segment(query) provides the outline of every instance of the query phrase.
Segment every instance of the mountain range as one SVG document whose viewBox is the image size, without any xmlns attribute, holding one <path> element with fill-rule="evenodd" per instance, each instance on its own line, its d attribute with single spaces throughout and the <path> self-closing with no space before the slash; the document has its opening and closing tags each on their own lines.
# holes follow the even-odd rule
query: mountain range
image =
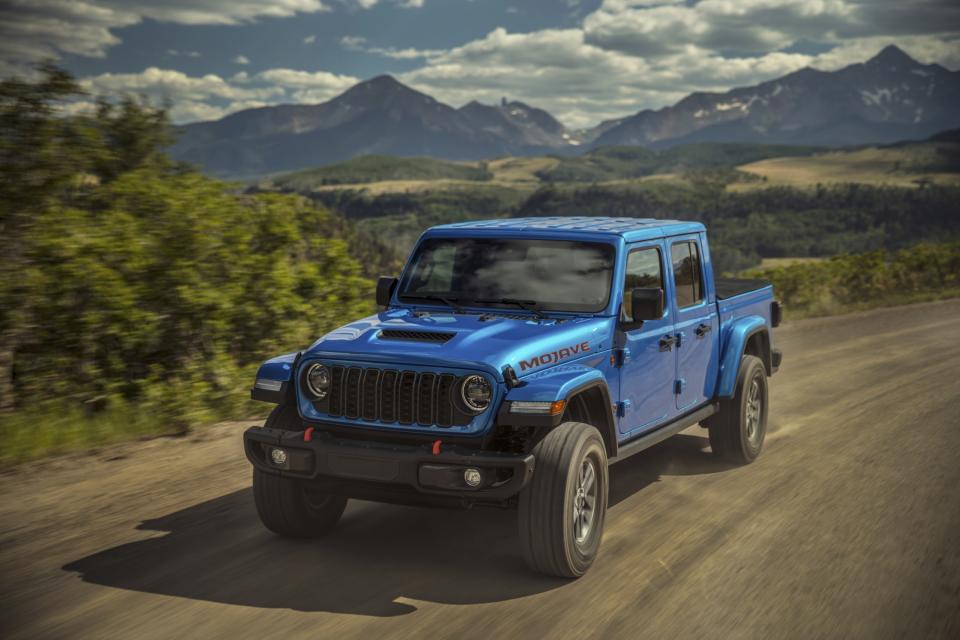
<svg viewBox="0 0 960 640">
<path fill-rule="evenodd" d="M 546 111 L 512 100 L 489 106 L 474 101 L 456 109 L 384 75 L 360 83 L 327 102 L 315 105 L 279 105 L 239 111 L 216 121 L 189 124 L 178 129 L 178 138 L 170 153 L 177 159 L 197 164 L 210 173 L 223 176 L 254 176 L 332 163 L 361 155 L 425 156 L 454 160 L 474 160 L 513 155 L 569 154 L 603 146 L 627 145 L 662 148 L 697 142 L 797 143 L 832 146 L 880 143 L 922 138 L 960 125 L 960 74 L 936 64 L 921 64 L 892 44 L 870 60 L 830 72 L 806 68 L 774 80 L 721 93 L 694 92 L 674 105 L 604 122 L 590 130 L 571 131 Z"/>
</svg>

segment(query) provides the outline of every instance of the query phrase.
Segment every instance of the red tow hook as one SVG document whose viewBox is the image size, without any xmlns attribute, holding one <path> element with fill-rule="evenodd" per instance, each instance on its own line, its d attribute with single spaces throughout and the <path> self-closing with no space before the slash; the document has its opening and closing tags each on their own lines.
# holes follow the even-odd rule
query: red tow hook
<svg viewBox="0 0 960 640">
<path fill-rule="evenodd" d="M 436 456 L 440 454 L 440 449 L 442 441 L 439 439 L 433 443 L 432 448 L 432 455 Z"/>
<path fill-rule="evenodd" d="M 304 442 L 308 442 L 312 441 L 312 437 L 314 429 L 312 426 L 307 428 L 304 432 L 303 437 Z"/>
</svg>

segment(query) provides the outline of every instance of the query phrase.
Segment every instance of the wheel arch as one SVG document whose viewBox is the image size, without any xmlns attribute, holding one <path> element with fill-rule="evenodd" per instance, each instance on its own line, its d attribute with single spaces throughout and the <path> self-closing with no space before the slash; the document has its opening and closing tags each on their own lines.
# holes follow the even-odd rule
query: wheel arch
<svg viewBox="0 0 960 640">
<path fill-rule="evenodd" d="M 574 421 L 592 425 L 599 430 L 603 438 L 608 458 L 616 457 L 618 450 L 618 443 L 616 435 L 616 426 L 607 384 L 601 381 L 593 381 L 573 390 L 566 399 L 565 408 L 559 423 Z"/>
<path fill-rule="evenodd" d="M 566 421 L 584 422 L 597 428 L 603 438 L 608 457 L 615 457 L 617 453 L 616 425 L 609 389 L 604 375 L 597 369 L 580 365 L 564 365 L 523 378 L 520 386 L 509 391 L 498 413 L 497 425 L 538 427 L 539 437 Z M 556 402 L 561 400 L 565 402 L 563 411 L 555 415 L 514 414 L 509 412 L 510 401 L 521 401 Z"/>
<path fill-rule="evenodd" d="M 773 370 L 771 341 L 769 328 L 765 319 L 760 316 L 749 316 L 737 320 L 727 333 L 726 343 L 721 360 L 717 397 L 728 398 L 734 395 L 742 357 L 746 355 L 753 355 L 761 359 L 768 376 L 772 375 Z"/>
</svg>

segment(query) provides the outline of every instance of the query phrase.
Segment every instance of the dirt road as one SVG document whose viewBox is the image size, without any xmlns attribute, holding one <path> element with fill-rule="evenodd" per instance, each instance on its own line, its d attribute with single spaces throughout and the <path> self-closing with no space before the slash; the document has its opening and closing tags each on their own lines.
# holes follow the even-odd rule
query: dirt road
<svg viewBox="0 0 960 640">
<path fill-rule="evenodd" d="M 960 638 L 960 300 L 795 323 L 778 330 L 785 365 L 772 381 L 770 429 L 765 452 L 755 464 L 738 469 L 713 461 L 704 432 L 696 427 L 613 468 L 610 511 L 601 556 L 587 576 L 573 583 L 529 574 L 519 556 L 514 513 L 493 510 L 454 512 L 352 502 L 337 532 L 322 541 L 294 542 L 271 537 L 256 520 L 239 434 L 244 424 L 220 425 L 192 438 L 153 440 L 61 460 L 0 477 L 0 637 L 9 638 L 557 638 Z"/>
</svg>

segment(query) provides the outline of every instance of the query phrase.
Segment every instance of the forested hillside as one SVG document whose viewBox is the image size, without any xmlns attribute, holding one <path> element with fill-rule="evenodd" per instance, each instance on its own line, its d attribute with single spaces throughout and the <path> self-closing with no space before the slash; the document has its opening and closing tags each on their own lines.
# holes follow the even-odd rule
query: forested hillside
<svg viewBox="0 0 960 640">
<path fill-rule="evenodd" d="M 356 190 L 316 192 L 310 196 L 357 222 L 360 228 L 392 245 L 394 269 L 422 230 L 432 224 L 476 218 L 528 216 L 597 215 L 692 219 L 708 224 L 715 262 L 722 271 L 736 271 L 758 265 L 763 257 L 826 257 L 848 252 L 862 252 L 880 249 L 896 250 L 918 242 L 960 238 L 960 188 L 935 185 L 909 188 L 852 184 L 821 185 L 814 188 L 774 187 L 745 190 L 729 190 L 730 181 L 757 179 L 726 169 L 689 172 L 677 180 L 654 180 L 630 184 L 551 184 L 526 193 L 513 189 L 488 187 L 452 192 L 441 189 L 412 192 L 373 194 Z"/>
<path fill-rule="evenodd" d="M 112 106 L 104 102 L 93 116 L 56 118 L 56 107 L 79 90 L 70 77 L 49 67 L 39 83 L 10 80 L 0 83 L 0 364 L 0 455 L 14 459 L 141 433 L 174 432 L 217 418 L 247 416 L 260 409 L 247 400 L 255 365 L 270 355 L 306 346 L 345 317 L 356 317 L 372 311 L 372 287 L 355 255 L 374 252 L 342 219 L 302 198 L 278 194 L 238 195 L 233 188 L 170 161 L 162 149 L 169 142 L 166 112 L 127 98 Z"/>
</svg>

